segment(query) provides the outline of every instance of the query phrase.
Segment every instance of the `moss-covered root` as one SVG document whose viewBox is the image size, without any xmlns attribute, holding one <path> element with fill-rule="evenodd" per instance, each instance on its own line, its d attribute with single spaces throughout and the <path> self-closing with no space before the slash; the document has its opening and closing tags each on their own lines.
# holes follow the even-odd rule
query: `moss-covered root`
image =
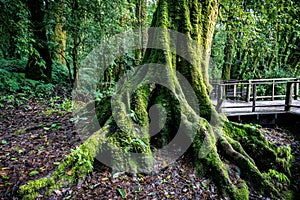
<svg viewBox="0 0 300 200">
<path fill-rule="evenodd" d="M 279 193 L 275 188 L 262 174 L 259 170 L 254 163 L 252 159 L 249 159 L 249 156 L 243 150 L 239 148 L 239 145 L 234 147 L 238 147 L 236 151 L 230 143 L 236 145 L 236 142 L 232 142 L 230 138 L 222 136 L 220 136 L 219 141 L 219 146 L 221 154 L 241 168 L 241 176 L 252 183 L 261 193 L 270 195 L 277 198 L 281 196 L 280 195 Z M 231 142 L 227 141 L 230 140 Z"/>
<path fill-rule="evenodd" d="M 203 168 L 205 169 L 205 168 L 209 170 L 209 172 L 212 176 L 214 181 L 219 187 L 221 192 L 230 197 L 230 199 L 238 200 L 242 200 L 249 199 L 249 193 L 247 184 L 242 180 L 239 180 L 239 184 L 237 186 L 233 184 L 231 180 L 230 179 L 228 172 L 225 166 L 221 160 L 218 154 L 216 149 L 213 150 L 200 162 L 205 163 Z"/>
<path fill-rule="evenodd" d="M 39 195 L 50 196 L 54 189 L 60 189 L 72 185 L 84 180 L 87 174 L 93 170 L 93 163 L 96 156 L 101 159 L 103 155 L 105 159 L 100 161 L 102 161 L 116 170 L 135 172 L 140 168 L 147 169 L 153 166 L 153 158 L 151 152 L 147 151 L 149 144 L 144 143 L 141 139 L 135 138 L 131 138 L 130 135 L 119 130 L 115 131 L 112 131 L 110 119 L 104 127 L 97 131 L 75 150 L 72 151 L 60 164 L 56 170 L 48 177 L 37 180 L 30 181 L 26 184 L 20 187 L 19 194 L 25 199 L 34 199 Z M 130 148 L 145 153 L 144 157 L 138 160 L 134 157 L 131 156 L 130 152 L 123 151 L 124 147 L 122 144 L 122 139 L 126 139 Z M 142 149 L 146 147 L 146 151 Z"/>
<path fill-rule="evenodd" d="M 213 179 L 223 193 L 228 196 L 232 199 L 244 200 L 249 198 L 249 194 L 247 185 L 243 180 L 239 180 L 238 186 L 235 186 L 230 179 L 229 175 L 224 163 L 223 163 L 218 154 L 217 149 L 215 135 L 210 125 L 206 121 L 202 121 L 203 126 L 199 129 L 197 134 L 194 140 L 193 145 L 194 155 L 196 155 L 195 159 L 196 169 L 198 174 L 201 175 L 208 174 L 212 175 Z"/>
<path fill-rule="evenodd" d="M 53 190 L 65 187 L 84 179 L 87 174 L 92 171 L 94 159 L 104 141 L 103 135 L 109 130 L 104 127 L 87 140 L 79 147 L 71 152 L 60 164 L 54 173 L 49 176 L 38 180 L 34 180 L 30 181 L 26 184 L 20 187 L 19 192 L 23 199 L 35 199 L 39 194 L 42 190 L 45 196 L 49 196 Z"/>
<path fill-rule="evenodd" d="M 291 160 L 293 159 L 290 147 L 288 146 L 279 147 L 267 141 L 260 130 L 255 127 L 248 125 L 237 124 L 232 122 L 226 122 L 224 128 L 224 135 L 228 136 L 227 140 L 232 146 L 235 150 L 241 153 L 245 156 L 245 153 L 251 157 L 255 161 L 256 165 L 260 170 L 265 171 L 271 168 L 275 169 L 280 172 L 286 173 L 286 174 L 290 175 Z M 244 151 L 238 147 L 240 143 L 244 150 Z M 241 151 L 237 150 L 240 149 Z"/>
</svg>

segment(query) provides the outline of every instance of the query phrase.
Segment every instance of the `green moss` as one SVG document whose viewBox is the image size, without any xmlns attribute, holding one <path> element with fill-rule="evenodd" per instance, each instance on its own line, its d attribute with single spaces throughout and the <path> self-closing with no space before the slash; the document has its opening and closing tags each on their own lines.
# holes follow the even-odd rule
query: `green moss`
<svg viewBox="0 0 300 200">
<path fill-rule="evenodd" d="M 243 181 L 239 181 L 242 183 L 239 183 L 239 188 L 236 188 L 234 192 L 234 199 L 239 200 L 248 200 L 249 198 L 249 190 L 247 184 Z"/>
<path fill-rule="evenodd" d="M 104 127 L 102 131 L 98 131 L 83 144 L 75 150 L 72 151 L 59 165 L 54 173 L 49 177 L 36 180 L 29 181 L 27 184 L 20 187 L 19 194 L 25 199 L 33 199 L 40 194 L 39 192 L 42 188 L 45 192 L 44 195 L 50 195 L 54 189 L 59 189 L 68 185 L 75 183 L 80 180 L 83 180 L 88 173 L 92 171 L 94 158 L 99 151 L 99 147 L 104 143 L 103 132 L 107 129 Z"/>
<path fill-rule="evenodd" d="M 226 122 L 224 127 L 224 131 L 228 138 L 227 138 L 230 143 L 235 150 L 243 154 L 250 161 L 253 159 L 255 162 L 248 162 L 250 163 L 243 162 L 236 160 L 237 164 L 241 167 L 242 172 L 242 176 L 254 184 L 259 189 L 261 193 L 269 194 L 277 196 L 279 195 L 278 191 L 270 181 L 265 175 L 260 173 L 259 170 L 266 171 L 273 167 L 274 171 L 278 170 L 282 177 L 287 177 L 282 173 L 290 174 L 290 169 L 292 157 L 290 147 L 279 147 L 267 141 L 260 130 L 258 128 L 251 125 L 243 125 L 230 122 Z M 249 169 L 253 169 L 253 173 L 249 173 Z"/>
<path fill-rule="evenodd" d="M 23 197 L 23 199 L 34 199 L 39 195 L 38 191 L 42 188 L 49 186 L 54 184 L 54 180 L 51 178 L 44 178 L 37 180 L 33 181 L 29 181 L 26 185 L 22 185 L 19 190 L 19 192 Z"/>
<path fill-rule="evenodd" d="M 148 113 L 147 111 L 149 99 L 150 93 L 150 89 L 149 85 L 145 85 L 139 88 L 135 97 L 136 101 L 137 100 L 134 105 L 134 112 L 136 115 L 138 119 L 137 123 L 142 127 L 147 128 L 149 123 L 148 117 Z M 142 133 L 148 132 L 148 129 L 144 129 L 146 130 L 142 130 Z M 147 137 L 145 134 L 144 137 Z"/>
</svg>

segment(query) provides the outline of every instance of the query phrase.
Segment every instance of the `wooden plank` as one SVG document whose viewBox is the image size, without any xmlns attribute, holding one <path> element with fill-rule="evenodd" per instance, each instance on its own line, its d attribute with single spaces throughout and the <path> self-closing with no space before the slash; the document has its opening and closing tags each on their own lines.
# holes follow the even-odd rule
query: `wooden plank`
<svg viewBox="0 0 300 200">
<path fill-rule="evenodd" d="M 286 105 L 282 104 L 277 104 L 273 105 L 256 105 L 255 108 L 266 108 L 279 107 L 283 107 Z M 221 107 L 225 109 L 226 108 L 251 108 L 254 106 L 252 105 L 249 105 L 245 106 L 227 106 Z M 296 107 L 298 106 L 290 106 L 292 107 Z M 300 107 L 299 105 L 298 108 L 299 107 Z"/>
</svg>

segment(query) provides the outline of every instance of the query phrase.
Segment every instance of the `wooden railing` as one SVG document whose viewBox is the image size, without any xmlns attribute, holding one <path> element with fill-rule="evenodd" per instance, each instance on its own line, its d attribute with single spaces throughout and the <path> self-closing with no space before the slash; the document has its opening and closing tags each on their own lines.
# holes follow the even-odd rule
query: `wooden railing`
<svg viewBox="0 0 300 200">
<path fill-rule="evenodd" d="M 234 80 L 226 81 L 222 83 L 211 83 L 214 89 L 213 97 L 217 100 L 217 109 L 220 109 L 222 105 L 223 100 L 228 99 L 238 101 L 251 102 L 252 100 L 252 104 L 250 107 L 249 105 L 236 107 L 237 106 L 225 107 L 221 108 L 240 108 L 252 107 L 253 113 L 257 107 L 270 107 L 285 106 L 285 110 L 288 110 L 292 107 L 299 107 L 292 104 L 292 99 L 297 100 L 299 96 L 299 86 L 300 84 L 297 78 L 276 78 L 274 79 L 257 79 L 242 81 Z M 257 101 L 262 101 L 269 100 L 273 101 L 278 100 L 285 100 L 285 105 L 280 104 L 264 105 L 257 105 Z M 266 87 L 269 91 L 262 92 L 261 90 L 266 90 Z M 276 91 L 281 88 L 280 92 Z"/>
</svg>

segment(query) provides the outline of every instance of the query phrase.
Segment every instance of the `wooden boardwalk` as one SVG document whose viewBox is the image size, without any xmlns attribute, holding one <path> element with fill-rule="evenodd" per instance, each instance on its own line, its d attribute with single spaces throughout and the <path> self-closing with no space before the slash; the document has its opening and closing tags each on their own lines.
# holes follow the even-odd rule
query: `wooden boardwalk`
<svg viewBox="0 0 300 200">
<path fill-rule="evenodd" d="M 291 113 L 300 114 L 300 103 L 299 92 L 300 80 L 293 78 L 285 78 L 281 79 L 261 79 L 242 81 L 229 81 L 221 83 L 216 83 L 212 84 L 214 89 L 211 98 L 214 105 L 220 113 L 223 113 L 228 116 L 252 115 L 259 114 L 268 114 Z M 262 89 L 266 91 L 262 94 L 261 94 Z"/>
<path fill-rule="evenodd" d="M 288 112 L 300 114 L 300 108 L 294 107 L 291 107 L 290 111 L 285 111 L 285 100 L 264 101 L 258 101 L 256 102 L 255 111 L 253 111 L 253 102 L 234 101 L 232 100 L 224 100 L 220 109 L 219 112 L 223 113 L 227 116 L 247 115 L 260 114 L 284 113 Z M 298 106 L 300 107 L 300 100 L 293 100 L 292 103 L 293 106 Z M 217 106 L 217 99 L 212 99 L 214 106 Z"/>
</svg>

